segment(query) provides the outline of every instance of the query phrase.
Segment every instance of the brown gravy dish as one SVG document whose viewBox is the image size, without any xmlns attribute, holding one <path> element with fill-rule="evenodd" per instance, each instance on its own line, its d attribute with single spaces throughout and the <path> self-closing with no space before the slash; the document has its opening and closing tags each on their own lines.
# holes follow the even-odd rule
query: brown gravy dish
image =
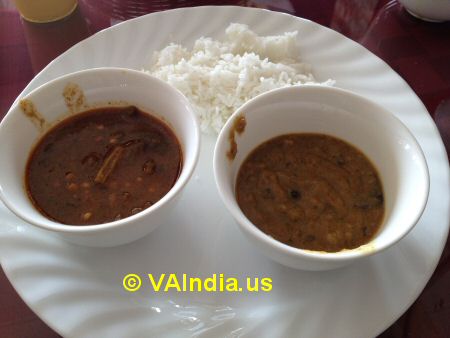
<svg viewBox="0 0 450 338">
<path fill-rule="evenodd" d="M 27 164 L 25 176 L 25 184 L 28 195 L 37 209 L 49 218 L 65 224 L 77 225 L 98 224 L 118 220 L 137 213 L 151 206 L 163 197 L 172 187 L 178 178 L 182 162 L 182 154 L 180 144 L 171 129 L 163 121 L 132 107 L 110 107 L 94 109 L 65 119 L 47 132 L 32 151 Z"/>
<path fill-rule="evenodd" d="M 364 154 L 351 145 L 339 139 L 327 135 L 306 133 L 283 135 L 272 139 L 262 144 L 252 151 L 240 168 L 236 183 L 236 192 L 238 204 L 249 220 L 264 232 L 281 242 L 297 248 L 319 251 L 334 252 L 358 247 L 369 242 L 380 227 L 384 214 L 384 200 L 381 182 L 376 170 Z"/>
</svg>

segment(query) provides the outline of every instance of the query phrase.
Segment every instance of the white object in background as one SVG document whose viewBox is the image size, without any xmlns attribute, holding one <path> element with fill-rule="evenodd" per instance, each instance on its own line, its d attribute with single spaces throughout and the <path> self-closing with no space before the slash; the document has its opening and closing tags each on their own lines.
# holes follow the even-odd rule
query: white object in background
<svg viewBox="0 0 450 338">
<path fill-rule="evenodd" d="M 426 21 L 437 22 L 441 22 L 450 20 L 450 0 L 398 0 L 405 8 L 410 14 L 418 18 Z"/>
</svg>

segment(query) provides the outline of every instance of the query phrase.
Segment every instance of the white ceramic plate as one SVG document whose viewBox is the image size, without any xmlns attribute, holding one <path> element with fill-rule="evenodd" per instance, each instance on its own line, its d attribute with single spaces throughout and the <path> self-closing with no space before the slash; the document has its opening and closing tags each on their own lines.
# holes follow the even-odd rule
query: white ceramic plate
<svg viewBox="0 0 450 338">
<path fill-rule="evenodd" d="M 25 302 L 45 321 L 61 335 L 71 337 L 227 336 L 270 337 L 372 337 L 384 330 L 400 316 L 417 297 L 434 271 L 446 240 L 449 226 L 449 171 L 446 153 L 435 125 L 421 102 L 404 81 L 382 61 L 354 42 L 333 31 L 306 20 L 284 14 L 255 9 L 232 7 L 202 7 L 160 12 L 129 21 L 101 32 L 80 43 L 55 60 L 30 83 L 21 95 L 58 76 L 81 69 L 103 66 L 116 66 L 140 69 L 149 59 L 153 51 L 173 41 L 189 45 L 200 36 L 220 37 L 230 22 L 246 23 L 259 34 L 278 34 L 286 31 L 299 30 L 300 57 L 313 65 L 318 80 L 337 79 L 337 86 L 357 92 L 379 103 L 396 114 L 415 134 L 426 155 L 431 177 L 430 197 L 425 212 L 415 229 L 397 245 L 383 253 L 346 268 L 322 273 L 295 271 L 272 262 L 253 249 L 242 236 L 231 217 L 222 205 L 214 184 L 212 168 L 214 137 L 203 136 L 200 161 L 183 199 L 166 224 L 145 238 L 129 245 L 108 249 L 93 249 L 74 246 L 23 223 L 0 205 L 0 261 L 8 277 Z M 211 293 L 167 292 L 154 293 L 145 277 L 148 272 L 156 276 L 162 273 L 206 277 L 215 273 L 237 278 L 244 284 L 246 277 L 271 277 L 274 289 L 270 292 Z M 143 279 L 141 290 L 129 294 L 122 288 L 122 277 L 129 273 L 139 273 Z"/>
</svg>

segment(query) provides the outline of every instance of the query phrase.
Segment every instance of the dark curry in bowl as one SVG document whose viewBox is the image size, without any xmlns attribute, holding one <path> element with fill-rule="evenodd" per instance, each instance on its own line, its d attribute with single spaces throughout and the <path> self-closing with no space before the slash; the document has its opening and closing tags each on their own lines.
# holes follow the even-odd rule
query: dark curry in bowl
<svg viewBox="0 0 450 338">
<path fill-rule="evenodd" d="M 151 206 L 163 197 L 174 185 L 179 175 L 182 165 L 182 152 L 178 139 L 166 123 L 151 115 L 133 106 L 127 107 L 104 107 L 77 114 L 62 121 L 45 134 L 34 148 L 27 163 L 25 177 L 26 190 L 35 207 L 48 218 L 65 224 L 76 225 L 85 225 L 105 223 L 121 219 L 137 213 Z"/>
</svg>

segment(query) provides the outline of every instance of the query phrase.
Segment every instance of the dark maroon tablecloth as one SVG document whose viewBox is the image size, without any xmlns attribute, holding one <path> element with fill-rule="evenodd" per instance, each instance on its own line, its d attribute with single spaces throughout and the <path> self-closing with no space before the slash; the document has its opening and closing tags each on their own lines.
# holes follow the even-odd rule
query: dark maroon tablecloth
<svg viewBox="0 0 450 338">
<path fill-rule="evenodd" d="M 185 0 L 157 1 L 133 0 L 79 0 L 79 7 L 71 16 L 59 22 L 48 24 L 32 24 L 23 21 L 13 7 L 5 0 L 0 0 L 0 119 L 4 116 L 15 98 L 27 84 L 46 64 L 73 45 L 99 30 L 126 19 L 154 11 L 180 6 L 211 4 L 233 4 L 267 8 L 286 12 L 309 19 L 338 31 L 360 43 L 385 61 L 404 78 L 424 103 L 436 123 L 443 138 L 448 154 L 450 150 L 450 23 L 428 23 L 417 19 L 408 14 L 397 1 L 377 0 L 296 0 L 266 1 L 262 0 L 244 1 L 191 1 Z M 405 314 L 379 337 L 443 338 L 450 337 L 450 245 L 448 241 L 436 270 L 421 295 Z M 0 337 L 26 338 L 31 337 L 60 337 L 38 318 L 21 300 L 0 269 Z"/>
</svg>

